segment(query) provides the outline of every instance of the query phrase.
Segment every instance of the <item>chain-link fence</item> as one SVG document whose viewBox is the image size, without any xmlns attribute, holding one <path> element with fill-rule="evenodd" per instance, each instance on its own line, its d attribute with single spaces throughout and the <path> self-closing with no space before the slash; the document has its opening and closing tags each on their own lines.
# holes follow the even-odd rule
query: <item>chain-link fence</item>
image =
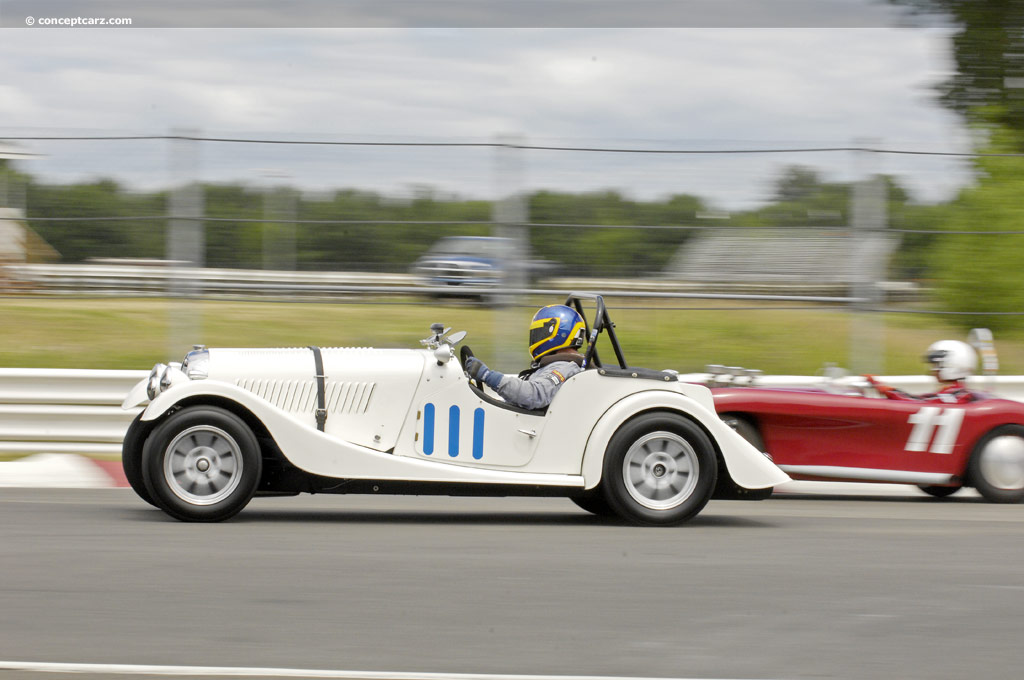
<svg viewBox="0 0 1024 680">
<path fill-rule="evenodd" d="M 275 135 L 244 137 L 188 131 L 159 135 L 12 135 L 6 139 L 39 154 L 38 160 L 9 162 L 3 172 L 7 201 L 25 220 L 7 220 L 9 234 L 19 229 L 53 248 L 48 260 L 81 266 L 72 275 L 36 272 L 36 284 L 58 291 L 94 292 L 97 279 L 104 294 L 164 294 L 172 298 L 269 296 L 278 300 L 327 299 L 343 302 L 459 295 L 513 307 L 580 288 L 631 298 L 625 305 L 706 319 L 710 315 L 752 317 L 750 312 L 785 308 L 842 314 L 849 345 L 834 358 L 864 373 L 885 371 L 885 313 L 926 314 L 937 332 L 953 332 L 930 291 L 927 248 L 944 231 L 929 223 L 928 206 L 947 199 L 969 179 L 969 158 L 935 149 L 888 148 L 879 142 L 820 145 L 672 143 L 526 139 L 513 136 L 463 140 L 391 140 Z M 495 345 L 515 332 L 521 311 L 494 325 Z M 193 317 L 170 324 L 194 338 L 204 334 Z M 132 276 L 111 273 L 132 266 Z"/>
</svg>

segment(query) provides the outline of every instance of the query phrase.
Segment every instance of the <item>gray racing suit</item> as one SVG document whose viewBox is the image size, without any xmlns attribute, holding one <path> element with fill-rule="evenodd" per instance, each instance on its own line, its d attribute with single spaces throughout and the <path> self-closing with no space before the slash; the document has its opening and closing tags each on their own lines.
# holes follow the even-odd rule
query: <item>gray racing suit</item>
<svg viewBox="0 0 1024 680">
<path fill-rule="evenodd" d="M 509 375 L 504 376 L 495 391 L 509 403 L 528 409 L 540 409 L 549 405 L 557 391 L 567 379 L 583 370 L 575 361 L 553 361 L 541 366 L 525 379 Z"/>
</svg>

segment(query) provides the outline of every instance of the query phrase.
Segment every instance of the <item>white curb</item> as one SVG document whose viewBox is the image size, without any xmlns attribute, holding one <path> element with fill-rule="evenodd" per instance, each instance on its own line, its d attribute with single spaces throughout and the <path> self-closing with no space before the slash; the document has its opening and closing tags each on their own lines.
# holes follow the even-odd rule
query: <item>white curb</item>
<svg viewBox="0 0 1024 680">
<path fill-rule="evenodd" d="M 95 488 L 106 488 L 115 486 L 114 480 L 88 458 L 73 454 L 44 453 L 33 455 L 13 461 L 0 462 L 0 487 Z"/>
</svg>

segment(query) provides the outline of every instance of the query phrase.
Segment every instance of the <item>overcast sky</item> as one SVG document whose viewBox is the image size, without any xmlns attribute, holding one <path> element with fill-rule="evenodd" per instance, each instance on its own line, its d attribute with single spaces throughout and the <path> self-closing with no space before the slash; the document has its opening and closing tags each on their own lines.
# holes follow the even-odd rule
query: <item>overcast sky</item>
<svg viewBox="0 0 1024 680">
<path fill-rule="evenodd" d="M 726 149 L 870 145 L 910 150 L 968 151 L 968 138 L 957 118 L 937 105 L 931 88 L 950 74 L 949 28 L 778 28 L 498 29 L 373 28 L 365 29 L 0 29 L 0 136 L 78 134 L 165 134 L 185 128 L 205 136 L 348 141 L 488 142 L 506 134 L 527 144 L 664 149 Z M 679 192 L 698 194 L 727 209 L 764 199 L 779 168 L 796 162 L 818 168 L 830 179 L 850 179 L 872 171 L 896 174 L 919 200 L 943 200 L 968 179 L 963 162 L 944 158 L 834 153 L 791 155 L 666 156 L 537 151 L 517 151 L 508 171 L 494 149 L 251 146 L 203 143 L 197 155 L 201 179 L 255 183 L 286 181 L 313 190 L 356 186 L 403 194 L 422 184 L 466 196 L 492 197 L 511 187 L 573 190 L 616 189 L 643 199 Z M 53 182 L 108 176 L 142 190 L 172 183 L 171 141 L 138 142 L 22 142 L 45 157 L 20 166 Z"/>
</svg>

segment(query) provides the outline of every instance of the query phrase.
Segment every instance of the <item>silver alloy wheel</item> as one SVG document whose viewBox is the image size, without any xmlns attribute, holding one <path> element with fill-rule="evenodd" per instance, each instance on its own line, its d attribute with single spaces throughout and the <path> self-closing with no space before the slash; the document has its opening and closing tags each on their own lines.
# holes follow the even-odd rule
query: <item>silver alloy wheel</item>
<svg viewBox="0 0 1024 680">
<path fill-rule="evenodd" d="M 199 425 L 187 429 L 178 434 L 166 448 L 163 463 L 164 477 L 169 489 L 179 498 L 190 504 L 206 506 L 215 504 L 230 496 L 239 485 L 242 475 L 243 463 L 241 450 L 234 438 L 222 429 L 208 425 Z"/>
<path fill-rule="evenodd" d="M 630 446 L 623 459 L 623 479 L 626 490 L 635 501 L 644 507 L 654 510 L 666 510 L 678 506 L 694 492 L 699 476 L 699 460 L 691 444 L 677 434 L 665 431 L 651 432 L 639 439 Z"/>
<path fill-rule="evenodd" d="M 987 482 L 998 489 L 1005 490 L 1019 490 L 1024 489 L 1024 438 L 1014 435 L 1001 435 L 993 438 L 985 443 L 984 447 L 980 452 L 979 466 L 982 475 Z"/>
</svg>

